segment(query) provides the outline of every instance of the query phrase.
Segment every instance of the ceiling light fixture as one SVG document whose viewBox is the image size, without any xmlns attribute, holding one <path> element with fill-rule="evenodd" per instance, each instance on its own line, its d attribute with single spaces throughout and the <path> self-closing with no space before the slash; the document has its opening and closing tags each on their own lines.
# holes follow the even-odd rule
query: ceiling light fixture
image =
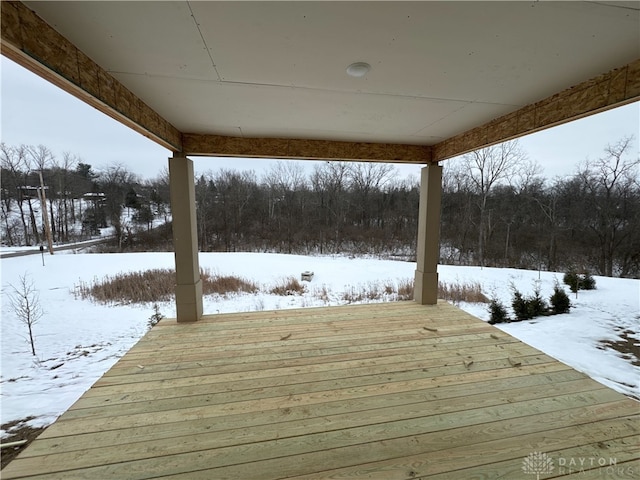
<svg viewBox="0 0 640 480">
<path fill-rule="evenodd" d="M 359 78 L 367 74 L 371 68 L 369 64 L 362 62 L 357 62 L 348 66 L 346 70 L 348 75 Z"/>
</svg>

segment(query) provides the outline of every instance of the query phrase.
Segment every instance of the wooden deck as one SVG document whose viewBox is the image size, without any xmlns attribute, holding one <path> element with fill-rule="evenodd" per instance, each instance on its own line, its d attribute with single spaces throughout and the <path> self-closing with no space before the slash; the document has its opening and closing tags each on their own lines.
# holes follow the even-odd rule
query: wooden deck
<svg viewBox="0 0 640 480">
<path fill-rule="evenodd" d="M 216 315 L 192 325 L 162 320 L 69 410 L 2 472 L 2 478 L 119 479 L 157 478 L 222 480 L 367 478 L 372 479 L 544 479 L 568 476 L 573 479 L 640 478 L 640 404 L 614 391 L 450 305 L 422 306 L 410 302 Z M 549 473 L 548 465 L 523 462 L 533 452 L 546 454 L 555 468 Z"/>
</svg>

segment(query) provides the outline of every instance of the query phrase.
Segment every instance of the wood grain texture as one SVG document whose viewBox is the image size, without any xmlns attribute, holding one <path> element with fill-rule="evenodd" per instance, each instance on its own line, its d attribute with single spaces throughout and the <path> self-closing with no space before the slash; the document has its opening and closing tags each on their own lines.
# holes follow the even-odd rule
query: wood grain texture
<svg viewBox="0 0 640 480">
<path fill-rule="evenodd" d="M 45 22 L 20 1 L 3 1 L 1 11 L 1 48 L 2 54 L 60 88 L 170 150 L 178 151 L 182 149 L 180 132 L 101 67 Z"/>
<path fill-rule="evenodd" d="M 66 478 L 303 479 L 368 478 L 385 480 L 421 478 L 495 478 L 522 473 L 522 460 L 534 450 L 556 455 L 616 457 L 630 469 L 638 464 L 639 404 L 444 302 L 429 307 L 403 302 L 382 304 L 214 315 L 192 324 L 180 324 L 167 318 L 159 323 L 63 415 L 1 473 L 3 478 Z"/>
<path fill-rule="evenodd" d="M 640 58 L 626 65 L 588 80 L 540 101 L 503 116 L 456 136 L 434 145 L 432 161 L 436 162 L 519 137 L 636 101 L 640 100 Z"/>
<path fill-rule="evenodd" d="M 371 161 L 375 162 L 408 163 L 425 164 L 431 162 L 431 146 L 396 144 L 351 142 L 321 140 L 299 139 L 261 138 L 248 138 L 214 135 L 192 134 L 184 133 L 182 139 L 184 153 L 188 155 L 244 157 L 310 160 Z"/>
</svg>

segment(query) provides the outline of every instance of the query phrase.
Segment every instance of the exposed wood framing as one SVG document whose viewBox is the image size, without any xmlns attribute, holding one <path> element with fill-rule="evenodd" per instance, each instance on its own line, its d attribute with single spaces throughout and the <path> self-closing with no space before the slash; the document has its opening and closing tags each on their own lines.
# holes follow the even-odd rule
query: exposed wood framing
<svg viewBox="0 0 640 480">
<path fill-rule="evenodd" d="M 431 161 L 431 147 L 427 146 L 395 144 L 352 142 L 300 139 L 256 138 L 245 138 L 214 135 L 184 134 L 182 138 L 183 153 L 187 155 L 276 158 L 289 159 L 322 160 L 369 161 L 425 164 Z"/>
<path fill-rule="evenodd" d="M 45 22 L 21 2 L 2 1 L 1 10 L 1 53 L 17 63 L 113 118 L 172 151 L 182 150 L 180 132 L 74 45 Z"/>
<path fill-rule="evenodd" d="M 581 83 L 545 99 L 498 118 L 488 123 L 436 144 L 433 148 L 433 161 L 437 162 L 481 148 L 513 139 L 626 104 L 640 100 L 640 58 L 624 66 Z"/>
<path fill-rule="evenodd" d="M 586 81 L 552 96 L 431 146 L 334 141 L 328 140 L 229 137 L 215 135 L 183 134 L 101 67 L 19 1 L 2 1 L 0 50 L 2 54 L 92 106 L 170 150 L 188 155 L 270 158 L 392 162 L 424 164 L 436 162 L 567 122 L 625 104 L 640 100 L 640 59 Z"/>
</svg>

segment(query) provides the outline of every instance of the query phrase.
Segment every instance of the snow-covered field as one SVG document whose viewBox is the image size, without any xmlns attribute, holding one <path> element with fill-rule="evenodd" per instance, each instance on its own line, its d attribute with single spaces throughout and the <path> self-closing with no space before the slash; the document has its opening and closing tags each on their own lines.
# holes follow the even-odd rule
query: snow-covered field
<svg viewBox="0 0 640 480">
<path fill-rule="evenodd" d="M 152 305 L 101 305 L 74 297 L 74 285 L 121 272 L 173 267 L 173 253 L 99 254 L 59 253 L 46 255 L 44 268 L 40 254 L 0 260 L 2 293 L 1 410 L 1 423 L 32 417 L 31 426 L 42 426 L 52 422 L 69 407 L 147 331 L 149 318 L 154 312 Z M 581 292 L 577 299 L 571 295 L 574 307 L 570 314 L 540 318 L 532 321 L 499 325 L 501 329 L 620 392 L 640 400 L 640 367 L 632 365 L 640 360 L 606 347 L 604 341 L 617 342 L 624 335 L 640 347 L 640 280 L 595 277 L 598 290 Z M 266 290 L 290 276 L 298 277 L 302 271 L 312 270 L 315 274 L 304 295 L 282 296 L 265 293 L 236 295 L 228 298 L 205 297 L 205 314 L 344 304 L 343 293 L 377 288 L 382 290 L 384 285 L 413 278 L 415 264 L 385 260 L 323 256 L 307 257 L 303 256 L 251 253 L 202 253 L 200 257 L 201 266 L 208 268 L 214 273 L 237 275 L 257 282 Z M 480 282 L 486 295 L 498 297 L 505 305 L 510 305 L 510 284 L 514 284 L 524 295 L 532 293 L 538 277 L 543 296 L 548 299 L 556 280 L 561 282 L 563 274 L 506 269 L 440 266 L 440 280 L 449 283 Z M 18 285 L 20 276 L 26 276 L 35 283 L 45 315 L 34 325 L 36 356 L 32 356 L 26 337 L 27 327 L 18 321 L 8 302 L 11 285 Z M 486 304 L 460 304 L 461 308 L 486 321 L 489 317 Z M 176 315 L 173 303 L 159 303 L 160 311 L 166 318 Z"/>
</svg>

